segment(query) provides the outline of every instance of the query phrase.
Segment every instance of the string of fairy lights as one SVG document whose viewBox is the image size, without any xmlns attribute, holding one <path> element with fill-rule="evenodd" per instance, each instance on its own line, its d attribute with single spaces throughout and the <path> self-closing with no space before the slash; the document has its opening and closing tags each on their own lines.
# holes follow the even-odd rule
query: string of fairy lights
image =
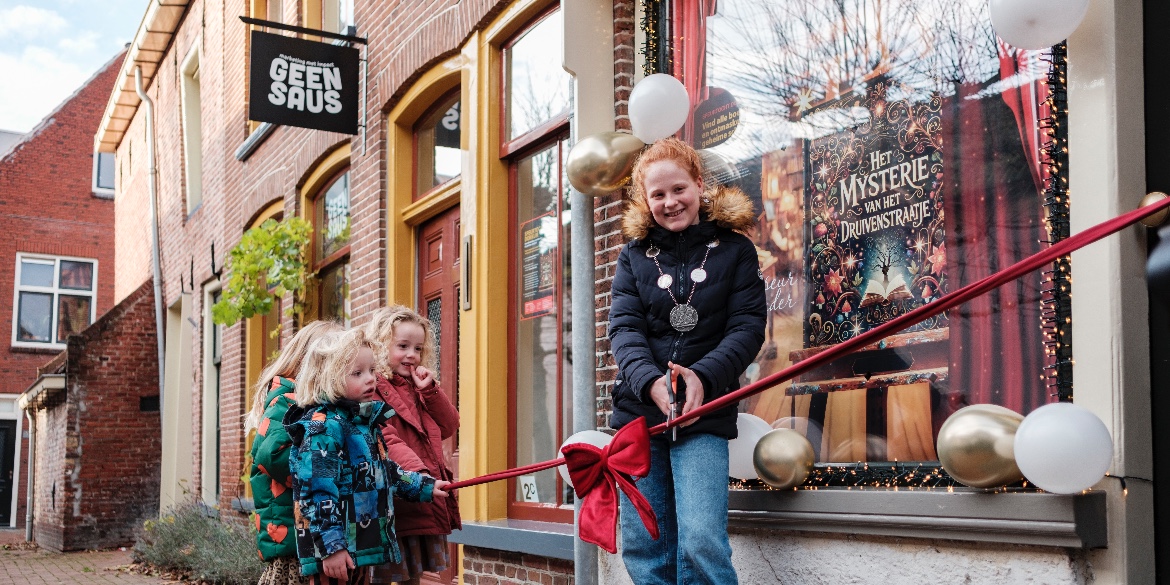
<svg viewBox="0 0 1170 585">
<path fill-rule="evenodd" d="M 658 73 L 669 73 L 672 69 L 670 46 L 669 19 L 667 13 L 670 7 L 669 0 L 642 0 L 641 5 L 642 18 L 639 26 L 644 35 L 644 43 L 639 52 L 644 57 L 643 72 L 646 76 Z"/>
<path fill-rule="evenodd" d="M 1051 245 L 1070 236 L 1068 178 L 1067 79 L 1067 45 L 1062 43 L 1053 47 L 1044 59 L 1049 65 L 1047 84 L 1048 95 L 1042 105 L 1047 114 L 1038 121 L 1042 137 L 1040 161 L 1044 174 L 1043 205 L 1045 209 L 1046 244 Z M 1041 322 L 1046 358 L 1041 379 L 1050 393 L 1063 401 L 1072 401 L 1071 292 L 1071 264 L 1069 255 L 1060 258 L 1042 275 Z M 967 489 L 954 479 L 936 462 L 858 462 L 854 463 L 820 464 L 814 466 L 805 482 L 795 490 L 815 490 L 824 488 L 867 489 Z M 648 75 L 672 71 L 670 0 L 640 0 L 641 18 L 639 24 L 644 40 L 639 52 L 643 58 L 643 74 Z M 760 480 L 731 480 L 730 488 L 746 490 L 776 490 Z M 1028 482 L 1024 481 L 993 490 L 1006 491 L 1029 487 Z"/>
<path fill-rule="evenodd" d="M 1070 237 L 1068 174 L 1067 169 L 1068 161 L 1067 44 L 1061 43 L 1052 48 L 1047 60 L 1050 66 L 1047 78 L 1048 96 L 1042 105 L 1049 113 L 1039 123 L 1044 142 L 1041 147 L 1041 163 L 1045 171 L 1043 204 L 1046 211 L 1047 244 L 1051 245 Z M 1057 396 L 1060 401 L 1071 401 L 1073 396 L 1072 374 L 1071 271 L 1070 256 L 1064 256 L 1055 260 L 1050 270 L 1044 271 L 1041 304 L 1041 327 L 1046 356 L 1044 370 L 1041 376 L 1051 396 Z"/>
</svg>

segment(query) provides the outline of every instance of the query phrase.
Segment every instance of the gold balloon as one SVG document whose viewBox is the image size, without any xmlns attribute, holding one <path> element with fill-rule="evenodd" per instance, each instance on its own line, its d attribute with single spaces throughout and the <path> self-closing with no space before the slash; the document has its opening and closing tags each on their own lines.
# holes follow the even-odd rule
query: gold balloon
<svg viewBox="0 0 1170 585">
<path fill-rule="evenodd" d="M 1021 480 L 1023 476 L 1016 464 L 1014 453 L 1015 434 L 1024 417 L 1018 413 L 1004 407 L 988 404 L 966 406 L 952 414 L 942 425 L 937 440 L 937 451 L 941 465 L 954 479 L 967 486 L 978 488 L 998 487 Z"/>
<path fill-rule="evenodd" d="M 1138 221 L 1148 227 L 1157 227 L 1165 223 L 1170 213 L 1170 209 L 1164 209 Z M 1142 198 L 1139 207 L 1143 207 L 1155 203 L 1168 197 L 1166 193 L 1154 191 L 1149 193 Z"/>
<path fill-rule="evenodd" d="M 567 160 L 567 172 L 569 180 L 573 187 L 584 194 L 595 196 L 605 195 L 622 187 L 628 182 L 637 156 L 645 144 L 633 135 L 619 132 L 603 132 L 582 138 L 570 150 Z"/>
<path fill-rule="evenodd" d="M 757 442 L 753 455 L 754 466 L 761 480 L 774 488 L 785 489 L 796 487 L 804 482 L 813 468 L 815 461 L 815 455 L 812 445 L 804 435 L 792 429 L 776 429 L 767 433 Z"/>
</svg>

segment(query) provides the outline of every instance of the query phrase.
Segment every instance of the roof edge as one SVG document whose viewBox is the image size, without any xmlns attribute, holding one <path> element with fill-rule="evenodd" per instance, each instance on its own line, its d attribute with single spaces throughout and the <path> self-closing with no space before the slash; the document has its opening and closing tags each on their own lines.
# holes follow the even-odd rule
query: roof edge
<svg viewBox="0 0 1170 585">
<path fill-rule="evenodd" d="M 144 87 L 150 87 L 158 66 L 170 47 L 175 33 L 183 20 L 192 0 L 151 0 L 123 61 L 118 80 L 113 88 L 94 139 L 94 150 L 102 152 L 115 152 L 125 133 L 125 129 L 133 118 L 141 101 L 135 90 L 134 68 L 142 65 L 144 70 Z M 125 108 L 129 108 L 128 115 Z"/>
</svg>

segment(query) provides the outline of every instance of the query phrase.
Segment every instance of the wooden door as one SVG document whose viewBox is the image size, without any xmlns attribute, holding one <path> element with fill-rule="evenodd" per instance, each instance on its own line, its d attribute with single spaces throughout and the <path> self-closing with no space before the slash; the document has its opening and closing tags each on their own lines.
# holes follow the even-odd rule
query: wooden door
<svg viewBox="0 0 1170 585">
<path fill-rule="evenodd" d="M 458 373 L 460 265 L 460 213 L 457 205 L 424 224 L 419 228 L 419 242 L 418 277 L 419 287 L 418 310 L 430 321 L 438 343 L 438 369 L 436 375 L 449 399 L 458 407 Z M 453 544 L 449 546 L 450 562 L 448 569 L 437 575 L 430 573 L 424 575 L 423 582 L 449 584 L 456 582 L 458 571 L 458 546 Z M 451 468 L 458 474 L 458 435 L 443 441 L 443 452 Z"/>
</svg>

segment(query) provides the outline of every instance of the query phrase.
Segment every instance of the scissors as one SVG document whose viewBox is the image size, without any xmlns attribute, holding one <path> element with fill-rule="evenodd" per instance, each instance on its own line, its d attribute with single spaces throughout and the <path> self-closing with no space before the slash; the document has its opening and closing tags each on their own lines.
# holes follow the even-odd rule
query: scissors
<svg viewBox="0 0 1170 585">
<path fill-rule="evenodd" d="M 669 374 L 669 380 L 668 389 L 671 406 L 668 416 L 668 423 L 673 422 L 676 416 L 677 406 L 677 372 L 671 367 Z M 677 441 L 677 433 L 678 429 L 675 425 L 671 427 L 672 437 L 671 441 Z"/>
</svg>

